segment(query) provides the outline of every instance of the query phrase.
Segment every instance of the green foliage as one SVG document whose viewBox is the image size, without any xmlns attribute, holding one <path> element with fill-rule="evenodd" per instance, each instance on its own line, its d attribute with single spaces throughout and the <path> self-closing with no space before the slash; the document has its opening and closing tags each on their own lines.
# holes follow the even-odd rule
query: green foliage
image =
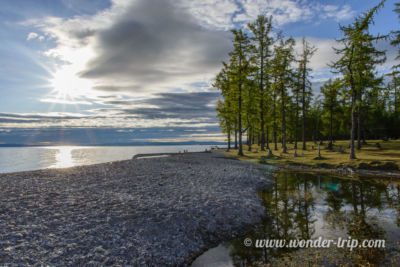
<svg viewBox="0 0 400 267">
<path fill-rule="evenodd" d="M 375 77 L 375 69 L 376 65 L 382 63 L 386 60 L 384 51 L 378 51 L 372 43 L 385 37 L 379 36 L 374 36 L 369 33 L 369 27 L 373 22 L 373 17 L 383 5 L 385 1 L 381 1 L 377 6 L 357 17 L 353 23 L 347 26 L 340 27 L 344 36 L 339 41 L 342 47 L 334 50 L 341 57 L 332 66 L 342 75 L 345 86 L 343 88 L 348 88 L 351 101 L 350 153 L 350 159 L 356 159 L 355 146 L 356 130 L 358 141 L 358 149 L 361 149 L 361 117 L 363 105 L 363 96 L 368 88 L 375 87 L 380 84 L 381 80 Z"/>
<path fill-rule="evenodd" d="M 391 44 L 395 46 L 399 46 L 400 44 L 400 31 L 398 30 L 397 30 L 393 32 L 394 38 L 391 42 Z M 400 2 L 396 3 L 395 4 L 395 8 L 394 10 L 398 15 L 400 19 Z M 398 54 L 397 59 L 400 59 L 400 49 Z M 400 65 L 397 65 L 393 67 L 395 68 L 399 68 L 400 66 Z"/>
<path fill-rule="evenodd" d="M 337 61 L 330 65 L 337 78 L 327 81 L 321 88 L 321 93 L 313 96 L 312 89 L 310 61 L 317 50 L 303 38 L 300 54 L 295 53 L 295 42 L 293 38 L 286 38 L 280 33 L 273 33 L 272 17 L 260 16 L 245 29 L 233 29 L 233 49 L 229 54 L 229 62 L 224 64 L 213 85 L 221 91 L 222 98 L 217 105 L 217 111 L 222 131 L 226 133 L 229 141 L 234 137 L 238 137 L 239 154 L 243 155 L 243 136 L 245 136 L 248 150 L 252 151 L 252 144 L 258 145 L 262 151 L 271 148 L 277 151 L 279 142 L 283 153 L 287 153 L 287 144 L 294 144 L 294 150 L 298 149 L 297 143 L 301 141 L 303 150 L 307 149 L 306 141 L 321 142 L 328 139 L 328 148 L 333 149 L 334 140 L 350 138 L 350 146 L 351 158 L 355 158 L 356 141 L 359 150 L 367 138 L 383 139 L 400 137 L 400 91 L 398 87 L 400 83 L 399 72 L 395 70 L 385 78 L 378 74 L 377 67 L 386 60 L 385 51 L 377 50 L 376 41 L 388 38 L 388 36 L 372 35 L 369 28 L 373 23 L 374 16 L 382 7 L 385 1 L 381 1 L 378 5 L 357 17 L 350 25 L 340 27 L 343 36 L 338 41 L 338 46 L 335 50 L 339 57 Z M 397 37 L 392 43 L 396 45 L 400 44 L 400 31 L 395 33 Z M 396 6 L 396 12 L 400 14 L 400 2 Z"/>
</svg>

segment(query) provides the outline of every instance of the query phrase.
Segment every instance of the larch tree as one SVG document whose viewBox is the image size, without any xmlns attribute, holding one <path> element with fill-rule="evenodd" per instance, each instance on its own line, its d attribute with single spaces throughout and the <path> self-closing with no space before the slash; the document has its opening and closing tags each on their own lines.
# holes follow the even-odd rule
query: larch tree
<svg viewBox="0 0 400 267">
<path fill-rule="evenodd" d="M 236 96 L 237 106 L 237 120 L 238 142 L 238 155 L 243 157 L 243 135 L 246 130 L 243 126 L 243 119 L 244 107 L 243 105 L 245 96 L 244 92 L 246 83 L 247 83 L 248 76 L 251 71 L 251 64 L 252 58 L 251 56 L 252 48 L 250 44 L 250 40 L 247 35 L 242 29 L 236 29 L 231 32 L 234 34 L 233 50 L 230 54 L 231 62 L 231 67 L 230 71 L 233 78 L 233 82 L 236 87 L 235 89 L 237 92 Z"/>
<path fill-rule="evenodd" d="M 391 44 L 395 46 L 399 46 L 400 44 L 400 30 L 397 30 L 393 32 L 394 38 L 391 42 Z M 397 13 L 399 18 L 400 18 L 400 2 L 396 2 L 398 3 L 395 3 L 395 7 L 394 11 Z M 400 50 L 399 48 L 397 59 L 400 59 Z M 398 68 L 400 67 L 399 63 L 398 65 L 393 66 L 394 68 Z"/>
<path fill-rule="evenodd" d="M 306 151 L 306 130 L 307 112 L 308 106 L 310 102 L 311 96 L 311 83 L 309 79 L 311 69 L 309 68 L 309 64 L 312 57 L 316 51 L 316 47 L 311 46 L 304 37 L 302 41 L 303 46 L 302 53 L 300 57 L 299 66 L 300 84 L 301 96 L 302 118 L 302 149 Z"/>
<path fill-rule="evenodd" d="M 293 38 L 289 38 L 285 40 L 280 40 L 280 42 L 275 48 L 275 54 L 273 59 L 272 64 L 274 79 L 274 83 L 273 88 L 277 97 L 279 97 L 281 118 L 281 133 L 282 149 L 282 153 L 287 153 L 287 116 L 286 112 L 288 103 L 288 87 L 293 85 L 293 79 L 294 73 L 291 66 L 295 59 L 294 54 L 294 48 L 295 42 Z M 274 137 L 275 141 L 276 143 L 276 137 Z"/>
<path fill-rule="evenodd" d="M 235 126 L 236 103 L 235 100 L 235 92 L 230 79 L 229 65 L 223 62 L 223 68 L 217 75 L 213 86 L 221 91 L 221 95 L 223 96 L 223 100 L 218 101 L 217 106 L 217 117 L 219 118 L 220 124 L 222 131 L 227 134 L 228 146 L 227 150 L 229 151 L 231 148 L 231 136 L 232 132 L 236 131 Z"/>
<path fill-rule="evenodd" d="M 327 148 L 330 150 L 334 149 L 333 148 L 334 134 L 333 135 L 334 122 L 337 111 L 339 106 L 338 99 L 342 84 L 341 80 L 339 79 L 331 80 L 331 79 L 321 87 L 321 93 L 322 93 L 324 97 L 323 102 L 323 106 L 324 112 L 328 113 L 329 137 L 329 142 Z"/>
<path fill-rule="evenodd" d="M 267 142 L 267 149 L 269 149 L 268 136 L 266 136 L 266 131 L 265 118 L 267 111 L 268 104 L 267 101 L 267 95 L 270 90 L 269 70 L 267 69 L 269 65 L 270 59 L 272 55 L 272 49 L 273 39 L 271 35 L 272 27 L 272 17 L 267 17 L 263 15 L 259 15 L 254 22 L 247 24 L 252 33 L 251 39 L 254 45 L 255 49 L 255 60 L 257 68 L 257 80 L 259 95 L 259 109 L 260 123 L 259 127 L 260 133 L 260 147 L 263 152 Z"/>
<path fill-rule="evenodd" d="M 230 149 L 234 138 L 239 155 L 243 155 L 243 142 L 247 140 L 248 150 L 252 149 L 253 145 L 258 144 L 262 150 L 269 149 L 269 139 L 273 137 L 274 149 L 278 149 L 278 142 L 282 142 L 282 152 L 287 153 L 287 143 L 294 143 L 295 150 L 299 149 L 301 140 L 303 149 L 307 149 L 307 140 L 321 141 L 329 140 L 327 148 L 332 150 L 334 140 L 350 138 L 350 159 L 356 158 L 355 149 L 366 143 L 366 139 L 384 139 L 400 137 L 400 78 L 397 64 L 384 80 L 377 66 L 385 61 L 386 57 L 385 53 L 377 49 L 376 41 L 387 36 L 372 35 L 369 29 L 375 15 L 383 5 L 383 0 L 379 5 L 360 15 L 348 26 L 339 28 L 343 34 L 336 51 L 340 59 L 329 65 L 339 77 L 328 82 L 321 89 L 323 99 L 319 100 L 318 95 L 313 99 L 311 87 L 311 74 L 310 63 L 316 49 L 303 39 L 300 54 L 296 61 L 293 50 L 294 40 L 283 38 L 279 31 L 276 36 L 272 31 L 271 18 L 260 16 L 246 28 L 234 30 L 233 47 L 228 64 L 224 63 L 221 71 L 216 77 L 214 86 L 221 91 L 222 98 L 217 104 L 217 113 L 222 131 L 227 135 L 228 149 Z M 392 45 L 400 45 L 400 31 L 392 32 Z M 397 2 L 395 11 L 400 14 L 400 3 Z M 272 154 L 269 150 L 267 156 Z"/>
<path fill-rule="evenodd" d="M 366 58 L 374 58 L 374 54 L 375 50 L 371 50 L 369 46 L 371 42 L 380 39 L 380 36 L 372 36 L 369 32 L 369 27 L 373 22 L 373 18 L 380 8 L 382 8 L 385 1 L 383 1 L 367 12 L 356 18 L 356 20 L 351 25 L 339 27 L 345 36 L 339 41 L 343 47 L 334 50 L 341 58 L 332 65 L 337 71 L 343 75 L 346 85 L 349 89 L 351 98 L 351 119 L 350 142 L 350 159 L 356 159 L 355 146 L 356 129 L 357 127 L 356 115 L 358 108 L 360 89 L 362 86 L 360 83 L 361 79 L 359 79 L 357 84 L 357 74 L 363 71 L 359 68 L 365 63 Z"/>
</svg>

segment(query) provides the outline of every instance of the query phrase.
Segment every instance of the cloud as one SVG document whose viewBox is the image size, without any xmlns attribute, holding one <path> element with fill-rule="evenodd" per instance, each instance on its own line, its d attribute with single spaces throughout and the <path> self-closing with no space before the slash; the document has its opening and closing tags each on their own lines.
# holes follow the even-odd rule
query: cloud
<svg viewBox="0 0 400 267">
<path fill-rule="evenodd" d="M 90 13 L 88 14 L 94 13 L 99 10 L 105 8 L 109 6 L 109 1 L 107 0 L 92 0 L 88 1 L 76 0 L 61 0 L 62 4 L 69 9 L 78 13 Z"/>
<path fill-rule="evenodd" d="M 180 126 L 188 124 L 209 125 L 217 125 L 214 105 L 220 94 L 211 91 L 211 81 L 221 66 L 221 61 L 226 60 L 231 49 L 231 34 L 226 30 L 244 24 L 256 18 L 259 13 L 273 15 L 278 26 L 295 22 L 322 19 L 344 20 L 353 11 L 347 6 L 315 5 L 308 1 L 272 0 L 206 0 L 202 1 L 164 0 L 112 0 L 111 4 L 93 14 L 79 15 L 70 18 L 48 17 L 26 21 L 25 25 L 33 26 L 36 30 L 29 39 L 45 38 L 49 48 L 42 53 L 53 61 L 54 77 L 66 70 L 70 73 L 90 82 L 93 86 L 91 91 L 75 92 L 73 101 L 55 99 L 53 94 L 43 96 L 41 101 L 62 104 L 92 104 L 98 109 L 85 109 L 92 114 L 76 120 L 64 120 L 65 124 L 70 126 L 101 127 L 111 126 L 122 127 L 150 127 L 156 125 L 171 125 Z M 316 39 L 310 40 L 320 48 L 310 64 L 315 69 L 323 69 L 333 56 L 331 48 L 332 40 Z M 61 120 L 44 120 L 45 126 L 58 126 Z M 78 1 L 64 0 L 65 5 L 72 7 Z M 27 127 L 27 123 L 18 126 Z M 103 118 L 97 121 L 96 116 Z"/>
<path fill-rule="evenodd" d="M 249 0 L 235 1 L 238 5 L 238 9 L 233 18 L 233 23 L 245 24 L 255 19 L 260 14 L 264 14 L 268 16 L 273 16 L 275 25 L 280 26 L 296 22 L 326 19 L 333 19 L 337 21 L 348 19 L 353 12 L 349 5 L 338 6 L 321 4 L 310 1 L 277 0 Z"/>
<path fill-rule="evenodd" d="M 165 0 L 114 0 L 110 7 L 91 15 L 83 15 L 65 19 L 56 17 L 49 17 L 39 20 L 31 20 L 30 24 L 35 26 L 55 42 L 56 46 L 46 51 L 45 54 L 67 64 L 72 64 L 81 77 L 93 80 L 96 88 L 104 94 L 118 92 L 144 96 L 162 92 L 193 89 L 192 84 L 199 81 L 208 82 L 213 78 L 220 65 L 221 61 L 227 58 L 227 52 L 231 49 L 230 35 L 226 30 L 255 19 L 258 14 L 262 13 L 273 16 L 279 26 L 289 23 L 309 20 L 316 17 L 339 20 L 347 18 L 352 11 L 349 6 L 315 5 L 308 1 L 274 0 L 244 0 L 240 1 L 232 0 L 179 1 Z"/>
<path fill-rule="evenodd" d="M 334 48 L 339 48 L 340 44 L 334 39 L 326 38 L 306 37 L 306 41 L 312 46 L 313 46 L 317 49 L 310 61 L 310 67 L 314 70 L 323 70 L 329 67 L 327 66 L 339 58 L 339 57 L 335 52 Z M 302 42 L 302 38 L 300 37 L 295 38 L 296 43 L 295 50 L 297 55 L 301 55 L 303 47 Z"/>
<path fill-rule="evenodd" d="M 23 120 L 28 118 L 29 119 L 78 119 L 83 117 L 84 115 L 83 114 L 75 113 L 69 113 L 63 112 L 65 113 L 55 112 L 49 112 L 47 113 L 0 113 L 0 117 L 12 118 L 19 119 Z"/>
<path fill-rule="evenodd" d="M 27 36 L 26 40 L 29 41 L 36 39 L 43 38 L 43 36 L 41 36 L 38 34 L 34 32 L 30 32 Z M 39 39 L 42 40 L 44 39 Z"/>
<path fill-rule="evenodd" d="M 344 5 L 340 7 L 339 6 L 331 5 L 322 5 L 318 4 L 316 9 L 321 12 L 319 16 L 324 19 L 333 19 L 336 21 L 341 21 L 349 19 L 353 17 L 354 17 L 355 13 L 349 5 Z"/>
<path fill-rule="evenodd" d="M 209 0 L 203 1 L 184 1 L 182 5 L 190 10 L 190 11 L 204 26 L 218 28 L 226 30 L 230 29 L 238 25 L 246 24 L 256 18 L 259 14 L 263 14 L 274 17 L 274 23 L 278 26 L 282 26 L 291 23 L 303 21 L 330 19 L 337 21 L 349 19 L 354 13 L 349 5 L 328 5 L 317 3 L 314 1 L 275 0 L 210 0 Z"/>
<path fill-rule="evenodd" d="M 2 127 L 6 128 L 15 127 L 19 128 L 19 127 L 23 128 L 30 127 L 37 127 L 50 126 L 54 124 L 61 124 L 63 121 L 67 122 L 78 121 L 85 117 L 85 115 L 77 113 L 55 113 L 50 112 L 48 113 L 0 113 L 0 122 L 2 123 Z"/>
<path fill-rule="evenodd" d="M 197 120 L 203 122 L 210 122 L 217 123 L 214 102 L 220 96 L 220 92 L 196 92 L 194 93 L 165 93 L 157 95 L 156 97 L 131 103 L 126 101 L 113 104 L 122 104 L 119 111 L 124 114 L 130 114 L 143 119 L 172 119 Z"/>
<path fill-rule="evenodd" d="M 34 32 L 30 32 L 27 36 L 26 40 L 29 41 L 35 39 L 39 36 L 38 34 Z"/>
<path fill-rule="evenodd" d="M 213 78 L 221 63 L 227 57 L 227 53 L 230 49 L 230 34 L 224 31 L 202 27 L 191 13 L 180 5 L 171 0 L 153 0 L 119 1 L 115 0 L 111 7 L 92 16 L 78 16 L 67 19 L 51 17 L 40 20 L 32 20 L 26 23 L 33 25 L 46 34 L 55 42 L 56 46 L 46 51 L 45 55 L 57 60 L 58 69 L 64 64 L 72 65 L 80 77 L 92 80 L 95 84 L 95 89 L 99 89 L 104 94 L 118 92 L 139 96 L 149 95 L 160 92 L 183 90 L 191 89 L 191 84 L 198 82 L 208 82 Z"/>
<path fill-rule="evenodd" d="M 97 80 L 100 88 L 108 90 L 113 89 L 119 91 L 124 90 L 138 94 L 166 91 L 181 88 L 195 82 L 212 78 L 230 49 L 229 34 L 214 30 L 206 29 L 197 24 L 192 16 L 180 9 L 170 1 L 152 0 L 154 1 L 137 1 L 123 14 L 108 29 L 98 32 L 95 49 L 96 57 L 90 60 L 86 69 L 81 72 L 82 77 Z"/>
<path fill-rule="evenodd" d="M 199 23 L 206 27 L 215 28 L 226 30 L 232 29 L 234 25 L 234 17 L 236 13 L 240 10 L 240 6 L 238 5 L 236 1 L 230 0 L 205 0 L 201 1 L 182 1 L 181 5 L 189 11 L 196 19 Z"/>
<path fill-rule="evenodd" d="M 81 100 L 72 100 L 68 99 L 52 98 L 44 98 L 39 100 L 41 101 L 39 102 L 52 103 L 58 104 L 71 105 L 92 105 L 92 102 Z"/>
<path fill-rule="evenodd" d="M 306 21 L 311 18 L 314 14 L 311 8 L 308 4 L 302 4 L 298 1 L 284 0 L 271 0 L 267 1 L 263 0 L 244 0 L 240 2 L 242 7 L 242 12 L 238 14 L 235 18 L 235 22 L 242 23 L 246 23 L 253 20 L 260 14 L 265 14 L 268 16 L 273 16 L 275 24 L 281 26 L 290 23 L 301 21 Z"/>
<path fill-rule="evenodd" d="M 156 95 L 150 98 L 142 99 L 124 99 L 104 98 L 100 104 L 111 106 L 108 108 L 98 108 L 89 110 L 86 114 L 64 113 L 27 113 L 23 114 L 9 113 L 0 113 L 0 121 L 3 127 L 10 128 L 58 127 L 62 126 L 67 127 L 108 127 L 131 128 L 166 127 L 188 127 L 195 128 L 207 126 L 217 126 L 218 124 L 215 114 L 215 100 L 220 96 L 219 92 L 213 92 L 171 93 L 165 93 Z"/>
<path fill-rule="evenodd" d="M 45 40 L 45 36 L 41 35 L 37 34 L 39 33 L 34 32 L 30 32 L 27 36 L 26 40 L 28 41 L 37 40 L 40 42 L 43 42 Z"/>
<path fill-rule="evenodd" d="M 378 67 L 383 73 L 387 73 L 391 71 L 392 71 L 392 67 L 399 64 L 400 60 L 398 59 L 397 58 L 398 54 L 398 50 L 399 48 L 394 46 L 390 44 L 390 40 L 389 39 L 387 40 L 380 40 L 375 44 L 378 50 L 387 52 L 386 53 L 386 59 L 385 63 Z"/>
<path fill-rule="evenodd" d="M 317 48 L 317 50 L 313 56 L 310 61 L 310 67 L 313 71 L 313 81 L 318 82 L 322 82 L 327 80 L 332 77 L 337 77 L 337 75 L 334 75 L 330 66 L 329 65 L 337 61 L 340 57 L 340 55 L 336 54 L 334 48 L 339 48 L 343 45 L 334 39 L 324 38 L 307 37 L 306 40 L 313 46 Z M 395 65 L 400 63 L 396 58 L 397 54 L 397 48 L 391 45 L 389 40 L 380 40 L 374 43 L 374 45 L 378 50 L 386 52 L 386 60 L 382 65 L 377 65 L 377 69 L 378 73 L 383 74 L 391 71 L 391 68 Z M 302 46 L 302 42 L 301 38 L 296 38 L 296 44 L 295 48 L 297 55 L 301 54 Z"/>
<path fill-rule="evenodd" d="M 337 78 L 341 76 L 341 74 L 333 73 L 333 69 L 329 65 L 337 61 L 341 57 L 335 53 L 334 48 L 340 48 L 341 44 L 334 39 L 323 38 L 307 37 L 307 41 L 313 46 L 317 48 L 317 50 L 311 59 L 309 65 L 312 70 L 311 78 L 314 94 L 318 95 L 320 92 L 320 87 L 331 78 Z M 398 52 L 397 48 L 391 45 L 389 40 L 379 40 L 373 44 L 378 50 L 386 52 L 386 61 L 382 64 L 376 66 L 376 71 L 378 76 L 391 72 L 393 66 L 399 64 L 399 62 L 396 58 Z M 300 55 L 302 50 L 302 38 L 296 38 L 296 44 L 295 49 L 297 54 Z"/>
</svg>

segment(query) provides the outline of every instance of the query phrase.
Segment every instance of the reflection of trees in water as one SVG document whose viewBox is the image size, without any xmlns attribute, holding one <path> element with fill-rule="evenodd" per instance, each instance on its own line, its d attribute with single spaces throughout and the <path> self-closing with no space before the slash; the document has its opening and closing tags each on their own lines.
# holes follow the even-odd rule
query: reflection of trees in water
<svg viewBox="0 0 400 267">
<path fill-rule="evenodd" d="M 297 226 L 299 233 L 298 238 L 305 239 L 310 239 L 314 235 L 315 231 L 314 224 L 317 220 L 313 219 L 314 205 L 314 197 L 312 191 L 310 190 L 313 186 L 310 179 L 307 179 L 303 174 L 302 178 L 300 174 L 297 174 L 296 180 L 298 181 L 297 186 L 297 195 L 298 193 L 297 202 L 298 206 L 296 214 L 296 218 Z"/>
<path fill-rule="evenodd" d="M 400 187 L 376 182 L 365 181 L 361 182 L 330 177 L 298 173 L 281 172 L 275 175 L 275 184 L 271 189 L 260 194 L 266 208 L 266 216 L 260 226 L 245 236 L 251 238 L 254 243 L 256 239 L 283 239 L 288 240 L 317 238 L 315 224 L 317 220 L 315 208 L 316 199 L 320 198 L 319 202 L 323 202 L 327 207 L 322 215 L 323 223 L 327 230 L 342 237 L 348 238 L 337 233 L 344 233 L 357 240 L 372 239 L 385 239 L 385 232 L 378 224 L 380 218 L 375 218 L 369 210 L 373 209 L 380 210 L 394 207 L 397 211 L 397 226 L 400 221 Z M 272 259 L 294 251 L 287 248 L 264 248 L 244 247 L 242 237 L 232 242 L 231 256 L 236 266 L 251 266 L 260 263 L 270 263 Z M 347 248 L 341 250 L 351 263 L 366 264 L 378 264 L 385 256 L 384 251 L 379 249 L 355 249 L 351 254 Z M 324 236 L 324 232 L 319 234 Z"/>
<path fill-rule="evenodd" d="M 373 216 L 368 216 L 368 210 L 375 208 L 381 210 L 383 207 L 382 196 L 386 196 L 386 187 L 379 184 L 370 184 L 367 186 L 363 183 L 356 181 L 350 181 L 343 191 L 343 197 L 347 203 L 351 204 L 352 209 L 347 212 L 347 218 L 346 222 L 347 234 L 352 237 L 352 239 L 364 240 L 369 239 L 385 239 L 385 232 L 378 224 L 379 217 L 378 219 Z M 372 248 L 356 248 L 352 253 L 352 258 L 356 259 L 358 264 L 377 264 L 385 257 L 385 253 L 384 249 Z M 345 249 L 344 252 L 350 254 L 349 250 Z"/>
<path fill-rule="evenodd" d="M 397 184 L 391 183 L 387 188 L 386 195 L 390 206 L 397 211 L 396 224 L 399 228 L 400 226 L 400 185 L 398 182 Z"/>
<path fill-rule="evenodd" d="M 312 191 L 310 190 L 313 186 L 311 180 L 299 174 L 279 173 L 275 178 L 275 183 L 272 190 L 259 193 L 266 207 L 267 213 L 260 227 L 245 236 L 255 241 L 257 239 L 283 239 L 287 240 L 300 239 L 309 239 L 315 232 L 314 222 L 317 221 L 313 218 L 314 210 L 314 199 Z M 255 264 L 257 262 L 261 262 L 268 263 L 270 259 L 290 250 L 286 248 L 267 248 L 262 249 L 252 247 L 248 248 L 243 246 L 243 239 L 237 239 L 232 244 L 231 256 L 236 266 L 247 266 Z"/>
<path fill-rule="evenodd" d="M 329 190 L 327 190 L 325 200 L 328 207 L 327 211 L 326 212 L 323 216 L 323 218 L 326 224 L 329 225 L 330 229 L 339 231 L 345 229 L 345 222 L 347 218 L 344 210 L 342 210 L 344 203 L 344 201 L 339 191 Z M 320 182 L 321 178 L 322 179 L 320 175 L 318 178 Z"/>
</svg>

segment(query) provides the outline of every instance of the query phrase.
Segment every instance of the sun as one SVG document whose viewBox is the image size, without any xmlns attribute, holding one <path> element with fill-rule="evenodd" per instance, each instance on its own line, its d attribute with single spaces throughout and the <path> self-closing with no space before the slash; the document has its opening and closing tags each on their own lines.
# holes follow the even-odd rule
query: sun
<svg viewBox="0 0 400 267">
<path fill-rule="evenodd" d="M 82 96 L 87 95 L 91 90 L 93 85 L 91 81 L 87 79 L 81 78 L 75 69 L 71 66 L 64 66 L 64 67 L 55 72 L 52 76 L 50 83 L 54 93 L 56 94 L 56 98 L 61 99 L 73 99 Z"/>
</svg>

